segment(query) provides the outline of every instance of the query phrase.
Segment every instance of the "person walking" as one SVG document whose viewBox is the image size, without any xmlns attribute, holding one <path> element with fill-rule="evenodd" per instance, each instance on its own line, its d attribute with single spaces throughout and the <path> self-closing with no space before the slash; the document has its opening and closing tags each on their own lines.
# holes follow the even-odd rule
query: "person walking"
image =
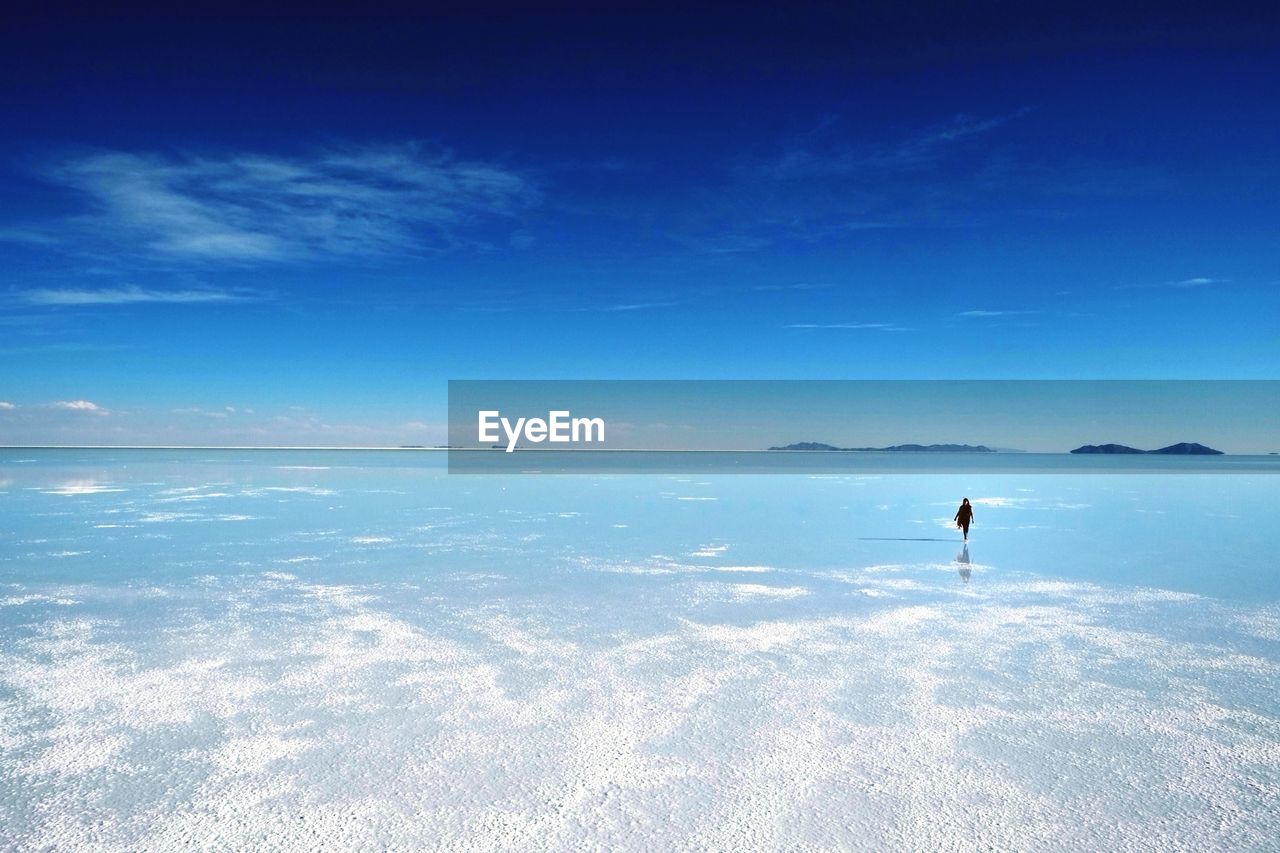
<svg viewBox="0 0 1280 853">
<path fill-rule="evenodd" d="M 964 497 L 962 502 L 954 518 L 957 527 L 962 529 L 965 543 L 967 543 L 968 530 L 973 519 L 973 509 L 968 498 Z"/>
</svg>

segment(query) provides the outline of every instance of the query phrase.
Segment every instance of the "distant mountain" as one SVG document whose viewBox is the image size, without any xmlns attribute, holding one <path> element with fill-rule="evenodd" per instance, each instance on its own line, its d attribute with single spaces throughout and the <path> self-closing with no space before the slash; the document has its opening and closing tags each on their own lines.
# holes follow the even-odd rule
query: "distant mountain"
<svg viewBox="0 0 1280 853">
<path fill-rule="evenodd" d="M 1071 454 L 1146 454 L 1169 455 L 1223 455 L 1223 452 L 1197 443 L 1182 442 L 1155 450 L 1143 450 L 1119 444 L 1087 445 L 1071 450 Z"/>
<path fill-rule="evenodd" d="M 1176 455 L 1224 455 L 1223 451 L 1213 449 L 1198 443 L 1192 443 L 1182 442 L 1151 451 L 1149 452 L 1155 454 Z"/>
<path fill-rule="evenodd" d="M 767 448 L 772 451 L 826 451 L 859 452 L 967 452 L 993 453 L 997 451 L 982 445 L 952 444 L 934 444 L 928 445 L 906 444 L 883 447 L 864 447 L 842 448 L 819 442 L 800 442 L 791 445 Z"/>
</svg>

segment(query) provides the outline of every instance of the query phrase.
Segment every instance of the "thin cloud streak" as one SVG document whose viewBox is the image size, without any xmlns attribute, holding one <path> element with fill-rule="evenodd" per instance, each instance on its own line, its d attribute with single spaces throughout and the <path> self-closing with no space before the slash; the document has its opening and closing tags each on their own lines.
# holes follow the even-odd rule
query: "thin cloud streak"
<svg viewBox="0 0 1280 853">
<path fill-rule="evenodd" d="M 102 344 L 90 342 L 57 342 L 45 344 L 34 344 L 0 348 L 0 355 L 50 355 L 117 352 L 136 348 L 130 344 Z"/>
<path fill-rule="evenodd" d="M 932 165 L 947 154 L 949 148 L 964 141 L 984 135 L 1029 111 L 1024 108 L 1009 114 L 984 118 L 960 114 L 943 123 L 925 129 L 895 143 L 876 145 L 852 146 L 826 151 L 815 150 L 811 147 L 794 146 L 764 168 L 764 173 L 775 180 L 845 176 L 892 171 L 913 170 Z M 888 227 L 883 223 L 873 223 L 873 227 Z"/>
<path fill-rule="evenodd" d="M 628 303 L 610 305 L 600 309 L 606 312 L 612 313 L 623 312 L 628 312 L 667 307 L 673 307 L 681 303 L 673 301 L 668 301 L 664 302 Z"/>
<path fill-rule="evenodd" d="M 79 399 L 81 400 L 59 401 L 49 404 L 50 408 L 67 411 L 87 413 L 104 416 L 111 414 L 109 410 L 87 400 Z"/>
<path fill-rule="evenodd" d="M 681 228 L 672 237 L 694 251 L 710 255 L 754 253 L 786 240 L 807 243 L 854 235 L 913 228 L 972 226 L 972 198 L 986 194 L 975 178 L 989 158 L 998 130 L 1028 111 L 1024 109 L 988 117 L 957 115 L 948 120 L 881 140 L 868 137 L 862 127 L 852 130 L 835 120 L 825 121 L 817 131 L 787 140 L 773 150 L 735 157 L 729 164 L 724 185 L 703 188 L 694 199 L 696 205 L 676 220 Z"/>
<path fill-rule="evenodd" d="M 831 284 L 799 283 L 797 284 L 765 284 L 755 285 L 751 287 L 751 291 L 764 292 L 807 291 L 830 290 L 835 286 Z"/>
<path fill-rule="evenodd" d="M 955 317 L 964 318 L 991 318 L 1011 316 L 1023 316 L 1041 313 L 1037 311 L 1017 310 L 986 310 L 979 309 L 960 312 Z"/>
<path fill-rule="evenodd" d="M 159 290 L 130 285 L 123 287 L 106 289 L 58 288 L 48 288 L 20 291 L 15 294 L 16 300 L 29 305 L 52 306 L 102 306 L 152 303 L 165 304 L 192 304 L 242 302 L 260 299 L 263 295 L 246 291 L 230 291 L 213 289 Z"/>
<path fill-rule="evenodd" d="M 328 257 L 362 257 L 444 250 L 475 241 L 467 235 L 474 225 L 496 218 L 510 218 L 537 200 L 538 192 L 527 177 L 499 165 L 457 159 L 447 150 L 431 149 L 417 143 L 336 148 L 293 157 L 246 154 L 204 156 L 106 151 L 66 160 L 46 172 L 47 179 L 80 192 L 96 210 L 66 223 L 83 242 L 100 236 L 154 256 L 192 261 L 247 264 Z"/>
<path fill-rule="evenodd" d="M 1188 290 L 1231 283 L 1232 279 L 1203 276 L 1199 276 L 1185 279 L 1120 285 L 1113 287 L 1114 290 L 1140 290 L 1163 289 L 1175 289 Z"/>
<path fill-rule="evenodd" d="M 824 330 L 866 330 L 889 331 L 910 331 L 910 329 L 893 323 L 863 322 L 850 322 L 846 323 L 818 324 L 806 323 L 789 324 L 782 327 L 789 329 Z"/>
<path fill-rule="evenodd" d="M 217 409 L 213 409 L 197 406 L 192 406 L 172 409 L 170 413 L 181 415 L 197 415 L 205 417 L 223 419 L 237 415 L 255 415 L 255 410 L 251 408 L 239 408 L 227 405 Z"/>
</svg>

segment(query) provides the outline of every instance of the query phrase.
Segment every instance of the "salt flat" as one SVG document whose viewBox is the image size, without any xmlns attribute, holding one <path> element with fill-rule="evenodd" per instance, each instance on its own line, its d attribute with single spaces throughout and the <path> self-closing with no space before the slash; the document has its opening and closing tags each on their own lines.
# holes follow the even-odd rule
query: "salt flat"
<svg viewBox="0 0 1280 853">
<path fill-rule="evenodd" d="M 1280 624 L 1271 475 L 920 475 L 876 478 L 783 476 L 448 477 L 440 460 L 372 462 L 358 453 L 24 452 L 0 458 L 0 846 L 137 850 L 203 847 L 405 846 L 456 849 L 674 848 L 1115 849 L 1268 848 L 1280 829 Z M 967 553 L 947 522 L 962 494 L 975 501 L 977 521 Z"/>
</svg>

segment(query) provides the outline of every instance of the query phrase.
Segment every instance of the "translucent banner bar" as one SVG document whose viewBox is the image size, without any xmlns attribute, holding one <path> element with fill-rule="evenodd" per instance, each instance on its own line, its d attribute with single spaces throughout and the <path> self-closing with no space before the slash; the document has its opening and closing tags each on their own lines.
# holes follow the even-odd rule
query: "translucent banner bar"
<svg viewBox="0 0 1280 853">
<path fill-rule="evenodd" d="M 1280 472 L 1280 381 L 1028 381 L 552 380 L 455 380 L 449 382 L 449 469 L 451 473 L 765 473 L 854 474 L 1012 471 L 1078 473 L 1113 472 Z"/>
</svg>

